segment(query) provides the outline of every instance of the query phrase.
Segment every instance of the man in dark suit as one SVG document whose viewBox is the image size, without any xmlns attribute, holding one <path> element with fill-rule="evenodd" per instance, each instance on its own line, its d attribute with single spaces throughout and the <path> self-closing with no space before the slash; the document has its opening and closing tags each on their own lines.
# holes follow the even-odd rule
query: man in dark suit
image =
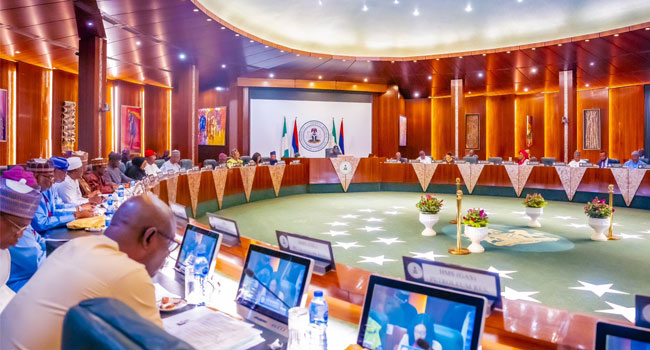
<svg viewBox="0 0 650 350">
<path fill-rule="evenodd" d="M 609 159 L 606 151 L 602 150 L 600 153 L 600 159 L 598 163 L 597 164 L 599 168 L 607 168 L 609 164 Z"/>
</svg>

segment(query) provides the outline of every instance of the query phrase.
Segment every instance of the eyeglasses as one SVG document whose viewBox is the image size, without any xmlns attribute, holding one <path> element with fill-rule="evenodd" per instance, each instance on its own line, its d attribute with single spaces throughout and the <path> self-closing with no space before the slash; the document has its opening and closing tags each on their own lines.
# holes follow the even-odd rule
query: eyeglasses
<svg viewBox="0 0 650 350">
<path fill-rule="evenodd" d="M 17 234 L 19 234 L 25 230 L 29 227 L 29 224 L 24 226 L 21 226 L 16 223 L 12 220 L 8 218 L 5 219 L 12 224 L 18 230 Z"/>
<path fill-rule="evenodd" d="M 170 253 L 174 251 L 179 245 L 175 240 L 175 238 L 173 237 L 169 237 L 161 233 L 160 231 L 156 230 L 156 234 L 157 233 L 163 237 L 168 240 L 168 249 Z"/>
</svg>

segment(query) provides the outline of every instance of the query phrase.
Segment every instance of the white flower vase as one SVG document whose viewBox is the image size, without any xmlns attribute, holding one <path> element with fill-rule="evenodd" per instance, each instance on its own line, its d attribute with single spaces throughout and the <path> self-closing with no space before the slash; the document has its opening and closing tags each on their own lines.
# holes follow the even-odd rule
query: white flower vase
<svg viewBox="0 0 650 350">
<path fill-rule="evenodd" d="M 538 220 L 538 219 L 543 213 L 543 208 L 538 208 L 526 207 L 526 211 L 525 209 L 526 214 L 530 219 L 531 220 L 527 223 L 529 227 L 533 227 L 537 228 L 542 226 L 541 225 Z"/>
<path fill-rule="evenodd" d="M 464 233 L 466 237 L 468 237 L 472 242 L 468 248 L 471 253 L 482 253 L 485 251 L 484 247 L 479 243 L 487 237 L 488 231 L 488 227 L 473 227 L 465 224 L 465 229 Z"/>
<path fill-rule="evenodd" d="M 425 227 L 421 234 L 424 236 L 436 236 L 436 232 L 433 228 L 434 225 L 439 221 L 439 217 L 438 214 L 436 214 L 420 212 L 419 216 L 419 220 Z"/>
<path fill-rule="evenodd" d="M 588 222 L 589 226 L 594 230 L 594 232 L 591 237 L 592 240 L 599 241 L 606 241 L 608 240 L 604 233 L 608 228 L 610 223 L 610 218 L 593 218 L 589 217 Z"/>
</svg>

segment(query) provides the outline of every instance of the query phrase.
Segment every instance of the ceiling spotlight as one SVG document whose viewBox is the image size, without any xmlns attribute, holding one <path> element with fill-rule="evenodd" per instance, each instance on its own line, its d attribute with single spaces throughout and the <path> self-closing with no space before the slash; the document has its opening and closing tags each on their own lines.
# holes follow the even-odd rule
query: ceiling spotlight
<svg viewBox="0 0 650 350">
<path fill-rule="evenodd" d="M 585 42 L 589 42 L 591 40 L 589 39 L 585 39 Z"/>
<path fill-rule="evenodd" d="M 587 84 L 584 85 L 587 87 L 589 87 L 591 85 L 587 83 Z"/>
<path fill-rule="evenodd" d="M 186 59 L 186 55 L 184 53 L 180 53 L 178 56 L 180 60 L 184 60 Z"/>
<path fill-rule="evenodd" d="M 141 45 L 141 41 L 136 41 L 136 45 L 139 46 Z"/>
<path fill-rule="evenodd" d="M 274 78 L 274 74 L 272 73 L 270 73 L 269 76 L 269 78 Z"/>
<path fill-rule="evenodd" d="M 399 0 L 395 0 L 392 2 L 396 5 L 399 4 Z"/>
<path fill-rule="evenodd" d="M 16 51 L 13 53 L 18 54 L 22 53 L 20 52 L 22 51 Z"/>
<path fill-rule="evenodd" d="M 207 18 L 207 21 L 210 22 L 213 20 L 211 18 Z"/>
<path fill-rule="evenodd" d="M 268 48 L 270 46 L 266 45 L 265 44 L 265 48 Z"/>
<path fill-rule="evenodd" d="M 323 75 L 319 75 L 318 78 L 320 80 L 322 80 L 323 77 L 321 76 Z"/>
<path fill-rule="evenodd" d="M 88 27 L 93 27 L 94 23 L 92 21 L 88 21 L 87 24 Z"/>
<path fill-rule="evenodd" d="M 300 55 L 301 54 L 296 54 L 296 57 L 299 57 Z"/>
<path fill-rule="evenodd" d="M 485 52 L 484 54 L 483 52 L 482 56 L 486 56 Z"/>
<path fill-rule="evenodd" d="M 348 60 L 344 59 L 343 58 L 342 62 L 346 62 Z"/>
<path fill-rule="evenodd" d="M 309 85 L 313 87 L 314 86 L 314 82 L 310 82 L 310 84 Z"/>
<path fill-rule="evenodd" d="M 532 67 L 534 68 L 531 68 L 531 72 L 533 73 L 537 73 L 538 69 L 536 67 Z"/>
<path fill-rule="evenodd" d="M 279 51 L 282 53 L 284 53 L 284 50 Z"/>
<path fill-rule="evenodd" d="M 412 14 L 414 16 L 419 16 L 420 14 L 419 10 L 417 9 L 419 8 L 415 8 Z"/>
<path fill-rule="evenodd" d="M 255 41 L 253 40 L 249 40 L 250 43 L 253 43 Z"/>
<path fill-rule="evenodd" d="M 484 76 L 483 72 L 480 72 L 477 74 L 479 78 L 482 78 Z"/>
<path fill-rule="evenodd" d="M 524 87 L 524 92 L 528 92 L 529 89 L 526 87 L 525 89 Z"/>
<path fill-rule="evenodd" d="M 559 47 L 562 46 L 562 43 L 560 43 L 556 45 Z"/>
<path fill-rule="evenodd" d="M 357 87 L 356 83 L 355 85 L 354 83 L 353 88 L 356 89 Z"/>
<path fill-rule="evenodd" d="M 195 12 L 199 12 L 199 9 L 198 8 L 194 8 L 193 11 Z"/>
<path fill-rule="evenodd" d="M 432 76 L 430 74 L 428 77 L 428 80 L 432 80 Z"/>
<path fill-rule="evenodd" d="M 619 35 L 618 33 L 613 35 L 616 37 L 620 36 Z"/>
<path fill-rule="evenodd" d="M 224 26 L 223 26 L 219 29 L 224 30 L 227 28 Z"/>
<path fill-rule="evenodd" d="M 647 31 L 650 31 L 650 27 L 648 27 L 644 29 Z"/>
<path fill-rule="evenodd" d="M 505 52 L 508 54 L 509 54 L 512 52 L 510 51 Z"/>
<path fill-rule="evenodd" d="M 222 64 L 221 67 L 223 69 L 227 68 L 226 67 L 226 64 Z"/>
<path fill-rule="evenodd" d="M 463 56 L 459 56 L 459 59 L 463 59 Z"/>
<path fill-rule="evenodd" d="M 320 57 L 317 59 L 321 60 L 324 58 Z"/>
<path fill-rule="evenodd" d="M 468 94 L 472 94 L 471 90 L 470 92 L 469 90 Z"/>
<path fill-rule="evenodd" d="M 237 37 L 239 37 L 241 35 L 237 33 L 237 34 L 234 35 Z"/>
<path fill-rule="evenodd" d="M 522 3 L 524 1 L 522 0 L 517 0 L 518 3 Z"/>
<path fill-rule="evenodd" d="M 441 58 L 436 58 L 437 61 L 441 60 L 439 59 Z"/>
<path fill-rule="evenodd" d="M 417 63 L 417 60 L 413 60 L 414 63 Z"/>
<path fill-rule="evenodd" d="M 419 92 L 415 92 L 414 95 L 414 97 L 418 98 L 420 96 Z"/>
<path fill-rule="evenodd" d="M 533 46 L 532 50 L 536 50 L 535 46 L 534 48 Z"/>
<path fill-rule="evenodd" d="M 590 66 L 594 66 L 595 65 L 595 61 L 594 63 L 593 61 L 589 63 Z"/>
<path fill-rule="evenodd" d="M 318 5 L 321 6 L 322 6 L 322 0 L 318 0 Z"/>
<path fill-rule="evenodd" d="M 471 12 L 473 9 L 471 5 L 471 3 L 468 3 L 466 7 L 465 6 L 465 11 L 467 12 Z"/>
<path fill-rule="evenodd" d="M 368 8 L 366 4 L 364 4 L 362 10 L 362 11 L 367 12 L 368 10 Z"/>
<path fill-rule="evenodd" d="M 392 64 L 396 62 L 394 61 L 393 59 L 391 62 Z"/>
<path fill-rule="evenodd" d="M 368 82 L 368 78 L 364 78 L 364 82 Z"/>
</svg>

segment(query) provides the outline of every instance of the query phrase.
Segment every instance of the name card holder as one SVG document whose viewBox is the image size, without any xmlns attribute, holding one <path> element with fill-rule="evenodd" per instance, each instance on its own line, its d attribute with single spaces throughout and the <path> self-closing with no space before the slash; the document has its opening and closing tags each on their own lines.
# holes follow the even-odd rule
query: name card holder
<svg viewBox="0 0 650 350">
<path fill-rule="evenodd" d="M 514 165 L 517 164 L 513 161 L 504 161 L 503 160 L 502 165 Z"/>
<path fill-rule="evenodd" d="M 331 242 L 300 235 L 280 231 L 276 231 L 277 240 L 281 251 L 284 251 L 313 259 L 314 261 L 313 273 L 321 276 L 326 274 L 327 272 L 335 270 L 335 263 L 332 249 Z"/>
<path fill-rule="evenodd" d="M 636 327 L 650 328 L 650 296 L 636 295 L 635 298 L 635 307 L 636 311 L 635 324 Z"/>
<path fill-rule="evenodd" d="M 467 162 L 463 160 L 458 160 L 454 163 L 459 164 L 466 164 Z"/>
<path fill-rule="evenodd" d="M 490 164 L 489 161 L 483 160 L 481 160 L 476 163 L 478 164 Z"/>
<path fill-rule="evenodd" d="M 528 165 L 535 166 L 540 165 L 540 162 L 536 161 L 534 162 L 530 161 L 529 160 Z"/>
<path fill-rule="evenodd" d="M 554 165 L 557 166 L 566 166 L 566 163 L 564 162 L 555 162 Z"/>
<path fill-rule="evenodd" d="M 405 276 L 406 280 L 459 291 L 481 296 L 485 297 L 488 301 L 489 311 L 495 308 L 502 309 L 501 295 L 500 278 L 498 273 L 475 269 L 433 261 L 403 256 L 403 263 Z"/>
<path fill-rule="evenodd" d="M 640 164 L 638 167 L 638 169 L 650 169 L 650 165 L 646 164 Z"/>
<path fill-rule="evenodd" d="M 592 167 L 594 166 L 590 163 L 579 163 L 579 167 L 585 167 L 590 168 L 588 167 Z"/>
<path fill-rule="evenodd" d="M 622 166 L 622 164 L 618 163 L 616 164 L 608 164 L 608 167 L 611 168 L 621 168 Z"/>
</svg>

